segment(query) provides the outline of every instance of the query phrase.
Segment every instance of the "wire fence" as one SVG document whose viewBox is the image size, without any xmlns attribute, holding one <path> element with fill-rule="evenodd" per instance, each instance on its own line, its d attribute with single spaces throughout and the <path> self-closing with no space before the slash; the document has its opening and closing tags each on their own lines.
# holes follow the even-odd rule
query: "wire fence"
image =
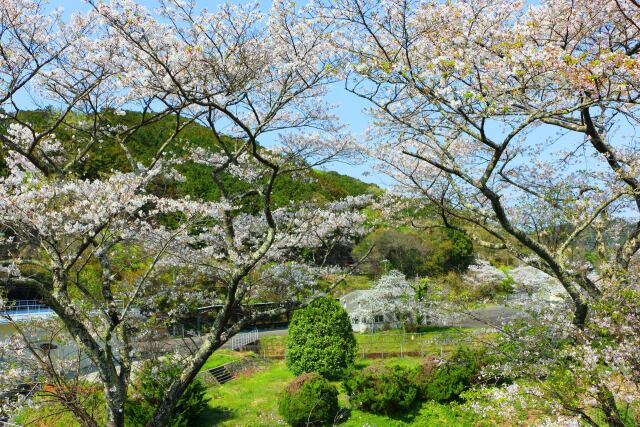
<svg viewBox="0 0 640 427">
<path fill-rule="evenodd" d="M 357 346 L 357 357 L 364 359 L 378 358 L 413 357 L 424 357 L 430 355 L 444 357 L 452 352 L 458 347 L 463 345 L 470 346 L 477 346 L 493 331 L 485 329 L 466 330 L 462 329 L 450 329 L 433 332 L 415 332 L 393 331 L 355 334 Z M 287 336 L 262 337 L 257 345 L 247 347 L 266 359 L 286 359 Z"/>
</svg>

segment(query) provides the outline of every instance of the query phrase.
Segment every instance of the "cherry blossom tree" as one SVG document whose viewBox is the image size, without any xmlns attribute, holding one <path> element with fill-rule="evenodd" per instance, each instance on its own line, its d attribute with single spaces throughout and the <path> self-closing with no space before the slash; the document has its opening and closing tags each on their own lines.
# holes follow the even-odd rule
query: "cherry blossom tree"
<svg viewBox="0 0 640 427">
<path fill-rule="evenodd" d="M 277 274 L 277 263 L 309 264 L 304 250 L 328 250 L 362 233 L 365 218 L 357 210 L 369 202 L 367 198 L 353 198 L 324 206 L 311 201 L 276 208 L 272 198 L 275 184 L 285 175 L 304 179 L 310 168 L 351 155 L 353 143 L 322 100 L 328 85 L 335 81 L 338 59 L 329 46 L 324 27 L 301 18 L 309 12 L 276 2 L 268 13 L 260 13 L 255 6 L 222 5 L 216 12 L 197 11 L 191 2 L 161 1 L 158 17 L 132 2 L 93 3 L 89 14 L 74 16 L 68 25 L 55 16 L 45 20 L 40 2 L 0 2 L 3 30 L 3 56 L 24 58 L 23 66 L 5 65 L 0 96 L 4 101 L 1 134 L 7 172 L 0 180 L 1 283 L 30 287 L 56 313 L 71 339 L 89 357 L 103 388 L 107 426 L 124 426 L 124 408 L 136 351 L 135 343 L 148 321 L 140 309 L 142 296 L 180 290 L 166 279 L 175 272 L 202 285 L 204 298 L 220 307 L 211 326 L 198 348 L 184 358 L 181 375 L 172 383 L 149 425 L 166 425 L 179 398 L 211 354 L 244 327 L 259 318 L 280 314 L 298 304 L 302 304 L 331 289 L 292 289 L 283 303 L 265 313 L 252 310 L 244 302 L 274 282 L 264 279 Z M 154 191 L 159 181 L 181 181 L 180 167 L 185 163 L 203 164 L 217 186 L 219 198 L 213 201 Z M 138 154 L 129 143 L 144 127 L 163 120 L 176 123 L 151 157 Z M 94 157 L 107 141 L 117 144 L 128 165 L 120 170 L 93 169 Z M 29 122 L 20 100 L 32 93 L 55 107 L 45 125 Z M 72 392 L 64 403 L 82 425 L 93 426 L 98 423 Z M 211 140 L 197 146 L 182 138 L 183 129 L 196 124 L 208 128 Z M 318 284 L 318 278 L 339 272 L 320 263 L 304 268 L 305 284 Z M 66 367 L 53 368 L 32 351 L 36 364 L 45 374 L 49 369 L 62 381 Z"/>
<path fill-rule="evenodd" d="M 374 319 L 379 315 L 382 319 L 381 323 L 404 327 L 420 326 L 436 318 L 437 313 L 420 291 L 420 283 L 412 283 L 407 280 L 404 274 L 396 270 L 392 270 L 379 278 L 371 289 L 365 293 L 357 295 L 349 301 L 349 315 L 353 325 L 359 325 L 370 328 L 381 327 L 385 325 L 375 325 Z"/>
<path fill-rule="evenodd" d="M 640 247 L 640 199 L 638 184 L 638 140 L 633 131 L 639 119 L 640 51 L 639 31 L 640 13 L 637 2 L 624 0 L 538 2 L 469 0 L 446 2 L 341 0 L 334 2 L 316 2 L 317 21 L 332 22 L 332 41 L 349 59 L 351 66 L 346 69 L 347 90 L 371 102 L 372 127 L 370 135 L 374 143 L 366 149 L 403 190 L 438 206 L 445 224 L 463 224 L 475 233 L 480 243 L 513 252 L 523 261 L 557 278 L 573 302 L 573 323 L 577 334 L 594 323 L 596 307 L 612 288 L 635 293 L 634 257 Z M 598 381 L 597 399 L 611 425 L 622 425 L 612 394 L 603 381 Z M 589 263 L 580 249 L 586 240 L 595 240 L 595 261 Z M 629 310 L 638 302 L 628 297 Z M 587 316 L 592 305 L 594 319 Z"/>
<path fill-rule="evenodd" d="M 122 245 L 140 242 L 145 229 L 152 230 L 140 210 L 149 200 L 143 193 L 145 187 L 160 170 L 156 161 L 144 166 L 132 161 L 130 172 L 116 172 L 107 178 L 91 180 L 77 175 L 106 138 L 116 139 L 128 157 L 127 141 L 137 129 L 170 113 L 178 114 L 180 109 L 166 102 L 152 115 L 147 115 L 151 102 L 158 102 L 158 97 L 139 98 L 117 83 L 126 62 L 117 60 L 118 41 L 91 27 L 92 15 L 75 16 L 70 24 L 63 23 L 56 14 L 47 17 L 42 2 L 2 3 L 3 62 L 1 95 L 3 107 L 1 141 L 6 152 L 5 163 L 9 173 L 0 182 L 2 197 L 0 213 L 2 227 L 3 283 L 30 287 L 60 318 L 80 349 L 90 358 L 98 370 L 111 411 L 111 420 L 122 418 L 132 354 L 127 317 L 131 317 L 131 301 L 119 315 L 114 288 L 118 286 L 115 271 L 124 267 L 111 260 L 114 251 L 122 251 Z M 131 125 L 114 125 L 113 118 L 124 104 L 142 104 L 140 121 Z M 32 123 L 25 108 L 34 109 L 32 98 L 51 103 L 43 123 Z M 93 260 L 102 267 L 102 291 L 86 288 L 89 281 L 86 275 Z M 68 404 L 84 425 L 96 425 L 94 421 L 72 397 Z M 151 260 L 148 271 L 141 276 L 139 286 L 145 282 L 160 253 L 139 258 Z M 159 151 L 159 155 L 184 125 L 177 120 L 176 129 Z M 44 372 L 55 373 L 51 366 L 40 364 Z M 60 139 L 58 134 L 72 134 L 72 138 Z M 54 380 L 65 379 L 59 371 Z"/>
<path fill-rule="evenodd" d="M 216 151 L 195 152 L 198 161 L 209 165 L 224 203 L 228 205 L 219 231 L 229 262 L 226 269 L 220 269 L 219 262 L 211 265 L 226 285 L 226 297 L 208 338 L 189 361 L 181 376 L 172 384 L 150 425 L 163 425 L 181 394 L 211 353 L 232 334 L 250 321 L 250 317 L 228 329 L 227 324 L 233 311 L 252 287 L 245 279 L 250 272 L 266 261 L 285 254 L 293 248 L 304 248 L 310 244 L 323 245 L 327 237 L 335 236 L 335 230 L 350 214 L 324 216 L 307 209 L 291 214 L 286 210 L 274 211 L 271 198 L 276 179 L 283 174 L 291 174 L 335 159 L 349 150 L 350 138 L 343 133 L 321 98 L 335 78 L 338 61 L 326 38 L 325 26 L 303 18 L 309 11 L 296 9 L 286 2 L 274 2 L 268 14 L 261 13 L 255 5 L 244 6 L 224 5 L 214 12 L 196 10 L 194 2 L 161 2 L 160 17 L 169 22 L 162 23 L 139 6 L 128 2 L 94 3 L 95 8 L 107 23 L 127 44 L 128 55 L 133 58 L 145 84 L 136 86 L 143 93 L 165 93 L 167 97 L 187 102 L 220 141 L 223 133 L 239 142 L 232 145 L 221 144 Z M 255 185 L 246 191 L 232 194 L 221 176 L 226 171 Z M 234 216 L 233 209 L 250 197 L 256 197 L 259 214 L 251 216 Z M 276 146 L 267 150 L 258 143 L 260 138 L 275 138 Z M 301 136 L 295 129 L 307 129 L 307 133 Z M 328 227 L 317 224 L 326 218 Z M 305 218 L 312 221 L 305 226 Z"/>
</svg>

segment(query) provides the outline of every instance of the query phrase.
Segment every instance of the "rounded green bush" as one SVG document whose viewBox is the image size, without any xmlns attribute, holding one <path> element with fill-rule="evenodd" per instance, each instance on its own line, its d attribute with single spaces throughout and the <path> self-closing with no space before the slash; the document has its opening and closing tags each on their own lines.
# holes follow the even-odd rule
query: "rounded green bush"
<svg viewBox="0 0 640 427">
<path fill-rule="evenodd" d="M 338 392 L 335 386 L 325 379 L 316 373 L 307 373 L 300 376 L 290 383 L 281 394 L 279 401 L 279 413 L 287 423 L 293 426 L 307 426 L 332 424 L 339 410 L 338 403 Z"/>
<path fill-rule="evenodd" d="M 365 411 L 380 414 L 388 414 L 408 409 L 415 400 L 417 393 L 417 387 L 413 381 L 411 370 L 397 366 L 390 367 L 384 366 L 370 366 L 362 371 L 354 373 L 344 384 L 354 406 Z"/>
<path fill-rule="evenodd" d="M 295 312 L 289 326 L 287 350 L 287 365 L 291 371 L 297 375 L 306 372 L 316 372 L 327 378 L 335 378 L 341 375 L 344 370 L 352 365 L 355 358 L 356 344 L 348 314 L 335 299 L 322 298 L 315 301 L 308 306 Z"/>
<path fill-rule="evenodd" d="M 471 383 L 474 376 L 478 373 L 480 366 L 480 354 L 467 348 L 460 347 L 449 360 L 436 368 L 430 376 L 430 378 L 421 385 L 421 395 L 427 400 L 432 400 L 438 402 L 447 402 L 456 399 Z"/>
</svg>

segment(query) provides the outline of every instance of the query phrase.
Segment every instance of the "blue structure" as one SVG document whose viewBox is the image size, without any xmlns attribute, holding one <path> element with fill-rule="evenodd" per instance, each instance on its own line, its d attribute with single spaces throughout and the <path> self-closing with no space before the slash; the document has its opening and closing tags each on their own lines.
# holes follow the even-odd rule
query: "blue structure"
<svg viewBox="0 0 640 427">
<path fill-rule="evenodd" d="M 47 319 L 52 317 L 56 314 L 49 307 L 36 300 L 15 300 L 11 304 L 0 307 L 0 324 L 6 324 L 12 322 L 20 322 L 29 321 L 35 319 Z"/>
</svg>

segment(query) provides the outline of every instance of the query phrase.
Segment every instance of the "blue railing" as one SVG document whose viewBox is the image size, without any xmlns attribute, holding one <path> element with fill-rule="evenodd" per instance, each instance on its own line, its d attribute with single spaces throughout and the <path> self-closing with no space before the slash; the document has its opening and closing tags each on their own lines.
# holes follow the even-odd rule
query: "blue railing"
<svg viewBox="0 0 640 427">
<path fill-rule="evenodd" d="M 47 305 L 35 300 L 15 300 L 3 306 L 0 306 L 0 323 L 8 323 L 11 321 L 27 321 L 36 318 L 48 318 L 54 315 L 54 313 Z"/>
</svg>

